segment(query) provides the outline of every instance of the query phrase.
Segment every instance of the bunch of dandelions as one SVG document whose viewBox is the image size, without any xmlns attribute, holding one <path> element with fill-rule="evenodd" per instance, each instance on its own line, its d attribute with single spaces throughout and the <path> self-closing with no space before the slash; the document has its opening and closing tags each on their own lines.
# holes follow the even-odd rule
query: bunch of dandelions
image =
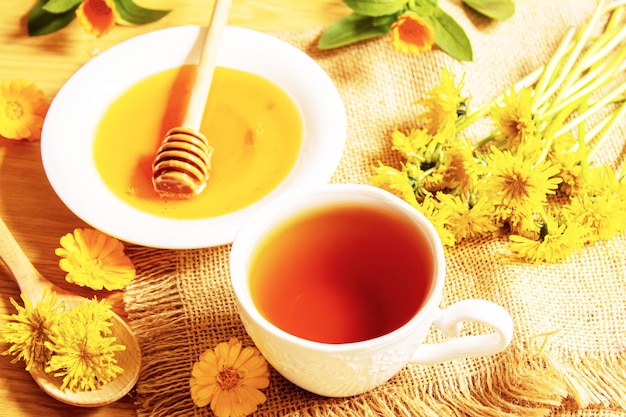
<svg viewBox="0 0 626 417">
<path fill-rule="evenodd" d="M 116 344 L 116 338 L 110 334 L 113 317 L 110 304 L 105 300 L 86 300 L 73 309 L 66 310 L 63 303 L 58 302 L 56 293 L 46 290 L 41 300 L 35 305 L 22 294 L 23 307 L 11 298 L 11 301 L 18 313 L 11 315 L 2 315 L 6 322 L 0 330 L 0 340 L 11 345 L 3 354 L 15 356 L 13 363 L 23 359 L 27 371 L 37 369 L 57 377 L 62 377 L 61 389 L 67 388 L 72 391 L 88 391 L 97 389 L 123 373 L 123 369 L 117 365 L 116 352 L 125 350 L 125 345 Z"/>
<path fill-rule="evenodd" d="M 470 110 L 467 97 L 462 96 L 463 80 L 457 83 L 453 75 L 444 68 L 440 81 L 419 104 L 424 108 L 420 116 L 423 126 L 404 132 L 397 130 L 391 135 L 392 146 L 404 159 L 399 169 L 378 163 L 370 182 L 398 195 L 426 215 L 436 227 L 444 245 L 452 246 L 466 238 L 487 238 L 508 233 L 510 242 L 509 248 L 513 258 L 532 263 L 563 261 L 590 242 L 611 238 L 626 231 L 626 179 L 608 165 L 593 165 L 595 153 L 626 112 L 626 81 L 624 77 L 626 66 L 626 0 L 607 3 L 601 1 L 586 25 L 579 30 L 570 30 L 548 63 L 515 85 L 501 96 L 475 110 Z M 485 121 L 493 128 L 485 137 L 469 138 L 463 131 L 480 120 Z"/>
</svg>

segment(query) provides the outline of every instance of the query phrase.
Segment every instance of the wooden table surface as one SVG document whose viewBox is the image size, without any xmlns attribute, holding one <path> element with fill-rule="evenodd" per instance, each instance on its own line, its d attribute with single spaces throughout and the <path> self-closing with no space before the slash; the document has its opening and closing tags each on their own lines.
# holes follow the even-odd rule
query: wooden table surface
<svg viewBox="0 0 626 417">
<path fill-rule="evenodd" d="M 172 9 L 172 13 L 156 23 L 131 27 L 118 26 L 113 31 L 99 39 L 85 33 L 75 21 L 59 32 L 41 37 L 28 38 L 26 30 L 26 15 L 36 0 L 5 1 L 0 5 L 0 81 L 24 78 L 38 84 L 51 98 L 75 71 L 95 54 L 133 36 L 160 28 L 185 24 L 204 24 L 208 21 L 213 0 L 142 0 L 136 2 L 146 7 Z M 84 224 L 65 207 L 50 187 L 42 167 L 39 142 L 11 141 L 0 137 L 0 215 L 35 266 L 52 281 L 67 288 L 54 251 L 61 236 Z M 136 415 L 132 398 L 128 396 L 112 405 L 95 409 L 76 408 L 62 404 L 44 394 L 25 371 L 22 363 L 11 364 L 11 356 L 0 356 L 0 417 L 27 416 L 110 416 L 123 417 Z M 228 24 L 267 32 L 324 25 L 350 13 L 349 9 L 339 0 L 311 0 L 302 2 L 289 0 L 233 0 Z M 14 313 L 9 297 L 19 300 L 19 290 L 6 266 L 0 261 L 0 314 Z M 122 298 L 120 293 L 107 296 L 119 307 Z"/>
</svg>

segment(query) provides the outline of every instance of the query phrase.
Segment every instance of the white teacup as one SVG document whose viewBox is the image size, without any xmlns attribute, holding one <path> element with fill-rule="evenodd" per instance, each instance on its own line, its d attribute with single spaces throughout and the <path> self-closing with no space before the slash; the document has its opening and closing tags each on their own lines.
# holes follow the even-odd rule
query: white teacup
<svg viewBox="0 0 626 417">
<path fill-rule="evenodd" d="M 432 364 L 459 358 L 491 355 L 504 350 L 512 340 L 513 326 L 509 312 L 489 301 L 473 299 L 461 301 L 440 310 L 445 274 L 445 259 L 442 244 L 434 227 L 421 213 L 393 194 L 372 186 L 351 184 L 334 184 L 280 196 L 253 214 L 236 236 L 230 255 L 231 279 L 241 318 L 246 330 L 268 362 L 287 379 L 304 389 L 323 396 L 341 397 L 359 394 L 383 384 L 409 363 Z M 493 329 L 493 333 L 457 337 L 464 321 L 468 320 L 485 323 Z M 452 339 L 434 344 L 423 344 L 432 324 Z"/>
</svg>

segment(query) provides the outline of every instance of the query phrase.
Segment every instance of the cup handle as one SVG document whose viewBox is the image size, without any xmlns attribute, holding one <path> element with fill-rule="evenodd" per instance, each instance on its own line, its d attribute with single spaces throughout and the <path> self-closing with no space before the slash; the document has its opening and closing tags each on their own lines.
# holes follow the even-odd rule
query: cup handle
<svg viewBox="0 0 626 417">
<path fill-rule="evenodd" d="M 500 306 L 487 300 L 467 299 L 456 303 L 444 309 L 439 310 L 433 323 L 446 337 L 457 337 L 461 330 L 463 321 L 476 321 L 485 323 L 493 328 L 494 332 L 485 335 L 465 336 L 434 344 L 421 344 L 411 359 L 411 363 L 424 364 L 435 364 L 459 358 L 486 356 L 501 352 L 509 345 L 513 334 L 513 323 L 510 314 Z"/>
</svg>

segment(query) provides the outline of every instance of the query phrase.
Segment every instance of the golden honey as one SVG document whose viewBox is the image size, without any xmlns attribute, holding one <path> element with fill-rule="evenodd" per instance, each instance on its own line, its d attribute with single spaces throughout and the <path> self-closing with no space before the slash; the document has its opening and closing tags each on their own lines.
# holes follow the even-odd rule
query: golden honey
<svg viewBox="0 0 626 417">
<path fill-rule="evenodd" d="M 230 213 L 254 203 L 269 193 L 285 179 L 296 161 L 302 141 L 302 123 L 299 111 L 289 96 L 279 87 L 267 79 L 247 72 L 221 67 L 216 68 L 202 123 L 201 130 L 214 150 L 211 160 L 210 177 L 204 192 L 191 200 L 162 199 L 153 188 L 151 166 L 159 146 L 170 128 L 180 126 L 195 67 L 189 65 L 157 73 L 133 85 L 115 100 L 106 111 L 97 129 L 94 147 L 94 156 L 97 169 L 108 188 L 123 201 L 139 210 L 159 216 L 178 219 L 197 219 L 217 216 Z"/>
</svg>

